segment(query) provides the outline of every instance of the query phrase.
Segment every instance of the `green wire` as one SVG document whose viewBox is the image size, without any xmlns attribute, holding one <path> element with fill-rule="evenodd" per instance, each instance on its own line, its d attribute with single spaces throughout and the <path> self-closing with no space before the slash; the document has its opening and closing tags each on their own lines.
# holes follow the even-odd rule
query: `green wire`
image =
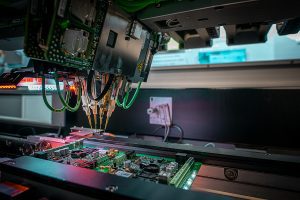
<svg viewBox="0 0 300 200">
<path fill-rule="evenodd" d="M 128 91 L 128 95 L 125 96 L 125 101 L 123 107 L 125 109 L 129 109 L 133 104 L 137 97 L 139 93 L 142 82 L 140 82 L 139 81 L 138 86 L 135 91 L 134 95 L 128 104 L 126 105 L 129 95 L 129 93 Z"/>
<path fill-rule="evenodd" d="M 117 106 L 121 107 L 126 110 L 127 109 L 128 109 L 132 106 L 138 95 L 142 82 L 139 82 L 138 85 L 138 87 L 137 87 L 133 96 L 128 104 L 127 103 L 130 93 L 129 89 L 126 93 L 122 103 L 121 104 L 119 100 L 117 97 L 116 102 Z"/>
<path fill-rule="evenodd" d="M 42 76 L 42 94 L 44 102 L 48 109 L 49 109 L 54 112 L 62 112 L 66 110 L 66 108 L 64 105 L 62 108 L 58 109 L 53 108 L 49 103 L 46 96 L 45 83 L 45 76 Z M 68 90 L 66 96 L 66 101 L 69 102 L 70 97 L 70 93 Z"/>
<path fill-rule="evenodd" d="M 128 90 L 125 95 L 125 96 L 123 100 L 122 107 L 124 108 L 128 100 L 131 90 Z"/>
<path fill-rule="evenodd" d="M 81 103 L 81 99 L 82 91 L 81 87 L 79 85 L 79 93 L 77 95 L 77 102 L 75 106 L 76 107 L 72 107 L 67 103 L 69 102 L 66 102 L 61 93 L 59 85 L 59 82 L 57 78 L 57 73 L 56 75 L 55 73 L 54 78 L 56 85 L 57 89 L 57 93 L 63 105 L 71 112 L 76 112 L 79 108 Z"/>
<path fill-rule="evenodd" d="M 122 102 L 121 104 L 118 98 L 117 97 L 116 102 L 117 106 L 119 107 L 123 107 L 122 104 Z"/>
</svg>

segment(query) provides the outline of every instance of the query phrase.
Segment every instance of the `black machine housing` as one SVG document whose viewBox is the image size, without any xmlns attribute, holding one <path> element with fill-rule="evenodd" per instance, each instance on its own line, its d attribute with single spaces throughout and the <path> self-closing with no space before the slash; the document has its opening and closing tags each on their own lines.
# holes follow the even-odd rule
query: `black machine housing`
<svg viewBox="0 0 300 200">
<path fill-rule="evenodd" d="M 113 1 L 98 0 L 108 6 L 102 10 L 103 19 L 98 37 L 94 37 L 92 43 L 96 44 L 90 58 L 80 57 L 80 53 L 69 54 L 73 61 L 64 61 L 50 60 L 51 54 L 47 49 L 40 51 L 40 55 L 32 54 L 33 65 L 37 71 L 50 71 L 55 70 L 67 73 L 75 73 L 92 69 L 102 73 L 107 73 L 125 76 L 129 82 L 146 81 L 148 76 L 154 53 L 159 50 L 162 37 L 158 32 L 167 33 L 180 43 L 182 48 L 191 48 L 211 46 L 213 38 L 219 37 L 219 27 L 223 25 L 227 33 L 227 43 L 231 45 L 248 43 L 265 42 L 267 34 L 272 24 L 277 24 L 278 33 L 282 35 L 299 32 L 299 1 L 241 0 L 193 1 L 188 0 L 178 1 L 163 1 L 159 5 L 154 4 L 136 13 L 127 14 L 116 6 Z M 55 199 L 97 199 L 101 198 L 109 199 L 230 199 L 226 196 L 221 196 L 204 192 L 192 192 L 157 184 L 100 173 L 90 170 L 62 164 L 37 158 L 24 156 L 13 160 L 0 160 L 1 181 L 14 181 L 38 189 L 38 197 L 49 196 Z M 298 189 L 300 160 L 298 155 L 267 153 L 248 151 L 239 151 L 235 149 L 211 148 L 204 148 L 181 144 L 167 144 L 159 142 L 147 142 L 114 137 L 107 139 L 100 138 L 87 139 L 86 142 L 96 146 L 100 144 L 116 148 L 125 148 L 139 152 L 163 156 L 174 156 L 178 153 L 184 153 L 207 165 L 224 166 L 224 176 L 230 183 L 230 187 L 242 183 L 233 174 L 240 174 L 245 170 L 277 175 L 283 179 L 274 179 L 274 185 L 262 187 L 277 190 L 277 194 L 281 192 L 291 193 L 299 198 L 300 189 Z M 15 17 L 12 13 L 7 18 L 13 22 L 10 27 L 4 26 L 0 28 L 0 49 L 8 50 L 7 39 L 26 35 L 30 29 L 22 29 L 26 16 L 19 13 Z M 26 154 L 38 145 L 34 143 L 27 144 L 24 139 L 13 139 L 9 137 L 1 137 L 0 144 L 1 152 L 12 152 L 18 156 Z M 54 30 L 58 22 L 55 10 L 50 15 L 45 17 L 45 27 Z M 249 185 L 261 187 L 256 180 L 257 176 L 247 176 Z M 55 0 L 56 9 L 63 1 L 69 6 L 73 0 Z M 75 29 L 80 32 L 81 28 L 90 33 L 94 32 L 82 24 Z M 21 7 L 16 8 L 15 11 L 24 11 L 26 4 L 21 0 Z M 277 182 L 284 179 L 297 189 L 287 187 L 286 182 Z M 23 44 L 16 44 L 14 39 L 13 48 L 23 48 Z M 218 177 L 213 176 L 208 178 L 220 181 Z M 54 39 L 50 37 L 49 41 L 44 41 L 51 43 Z M 55 48 L 59 44 L 63 45 L 59 39 Z M 11 31 L 11 27 L 15 28 L 16 32 Z M 63 38 L 63 31 L 58 37 Z M 276 198 L 284 199 L 285 195 Z M 28 28 L 35 24 L 27 24 Z M 45 1 L 51 4 L 51 0 Z"/>
<path fill-rule="evenodd" d="M 113 3 L 106 0 L 102 0 L 92 1 L 88 3 L 77 0 L 44 0 L 40 1 L 30 0 L 26 4 L 27 10 L 26 16 L 22 16 L 23 27 L 25 24 L 24 35 L 24 50 L 26 55 L 32 59 L 31 65 L 39 72 L 46 74 L 51 71 L 68 72 L 73 75 L 75 71 L 85 71 L 93 69 L 101 73 L 107 73 L 117 75 L 125 76 L 127 81 L 136 83 L 142 81 L 147 81 L 147 79 L 154 54 L 158 50 L 161 34 L 154 32 L 139 22 L 134 15 L 130 15 L 124 12 Z M 8 37 L 5 33 L 3 40 Z"/>
<path fill-rule="evenodd" d="M 156 51 L 156 38 L 157 34 L 151 31 L 138 21 L 128 15 L 113 7 L 110 7 L 107 12 L 103 26 L 96 53 L 93 68 L 98 71 L 103 73 L 107 73 L 125 75 L 128 81 L 133 82 L 146 81 L 148 76 L 152 61 L 153 56 Z"/>
</svg>

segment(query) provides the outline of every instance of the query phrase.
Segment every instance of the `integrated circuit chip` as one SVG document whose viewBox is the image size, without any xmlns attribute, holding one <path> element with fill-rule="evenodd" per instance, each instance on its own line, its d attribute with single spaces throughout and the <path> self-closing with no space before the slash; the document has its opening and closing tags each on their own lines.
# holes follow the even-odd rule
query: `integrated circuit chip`
<svg viewBox="0 0 300 200">
<path fill-rule="evenodd" d="M 129 178 L 133 176 L 133 174 L 128 172 L 122 171 L 117 171 L 115 174 L 115 175 L 120 176 L 127 178 Z"/>
</svg>

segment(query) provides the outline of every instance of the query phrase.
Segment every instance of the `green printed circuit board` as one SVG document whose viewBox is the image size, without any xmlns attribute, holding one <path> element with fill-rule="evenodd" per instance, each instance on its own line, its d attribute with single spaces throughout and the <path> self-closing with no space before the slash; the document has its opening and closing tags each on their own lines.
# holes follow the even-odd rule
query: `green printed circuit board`
<svg viewBox="0 0 300 200">
<path fill-rule="evenodd" d="M 87 1 L 77 0 L 31 0 L 28 7 L 25 34 L 25 46 L 24 50 L 27 56 L 39 60 L 43 60 L 63 66 L 81 69 L 90 69 L 92 66 L 103 25 L 108 7 L 108 2 L 104 0 Z"/>
<path fill-rule="evenodd" d="M 98 148 L 84 147 L 81 143 L 75 144 L 76 143 L 49 150 L 43 153 L 44 159 L 46 159 L 61 163 L 79 167 L 92 169 L 104 173 L 108 173 L 127 178 L 133 178 L 160 184 L 165 184 L 188 190 L 191 186 L 201 166 L 201 162 L 196 162 L 193 157 L 182 156 L 179 158 L 170 158 L 137 153 L 134 151 L 124 151 L 114 148 L 106 148 L 96 147 Z M 37 153 L 36 157 L 41 157 Z"/>
</svg>

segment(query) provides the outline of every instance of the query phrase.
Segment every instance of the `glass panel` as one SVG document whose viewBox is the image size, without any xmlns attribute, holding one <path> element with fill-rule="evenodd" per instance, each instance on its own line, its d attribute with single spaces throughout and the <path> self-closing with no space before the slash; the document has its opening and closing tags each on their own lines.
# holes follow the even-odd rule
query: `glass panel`
<svg viewBox="0 0 300 200">
<path fill-rule="evenodd" d="M 239 63 L 244 62 L 267 61 L 283 60 L 300 59 L 300 33 L 286 36 L 279 36 L 277 33 L 276 28 L 277 27 L 273 26 L 268 34 L 268 40 L 266 43 L 262 43 L 245 45 L 227 46 L 226 41 L 226 35 L 225 31 L 223 27 L 221 29 L 221 33 L 220 38 L 213 40 L 213 46 L 208 48 L 193 49 L 185 50 L 181 50 L 161 52 L 157 53 L 154 57 L 152 67 L 155 68 L 170 66 L 194 65 L 209 64 Z M 173 42 L 168 46 L 173 49 L 177 46 Z"/>
</svg>

